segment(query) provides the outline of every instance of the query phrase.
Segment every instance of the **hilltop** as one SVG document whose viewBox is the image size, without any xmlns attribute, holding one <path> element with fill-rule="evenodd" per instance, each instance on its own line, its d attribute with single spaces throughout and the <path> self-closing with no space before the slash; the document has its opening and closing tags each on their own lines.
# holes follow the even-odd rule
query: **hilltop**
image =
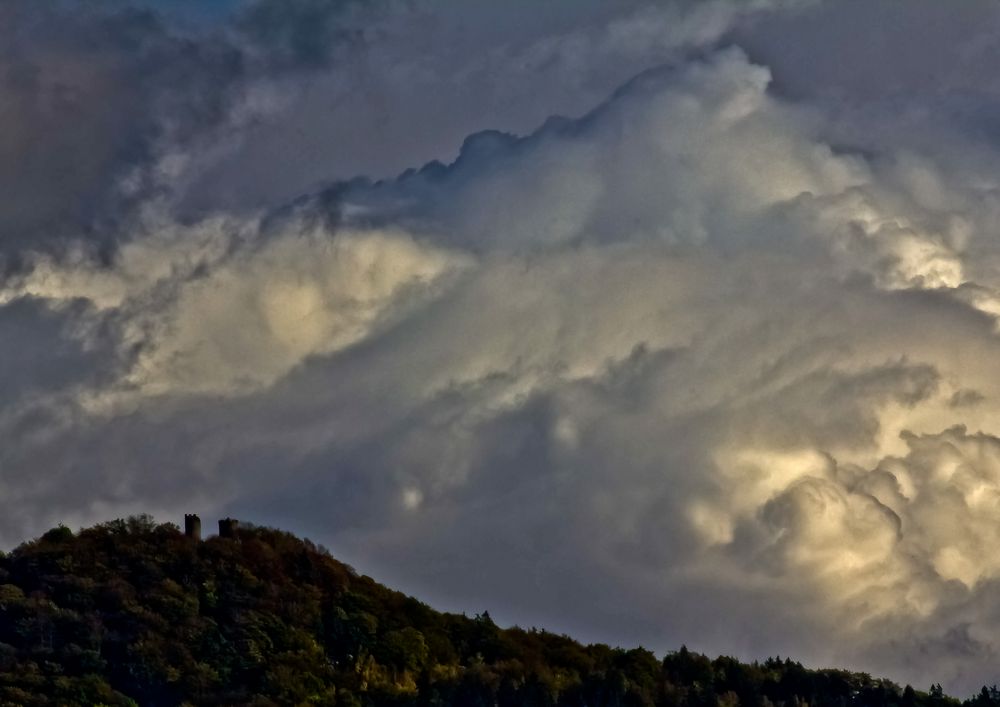
<svg viewBox="0 0 1000 707">
<path fill-rule="evenodd" d="M 158 524 L 144 515 L 102 524 L 76 532 L 60 526 L 0 557 L 0 705 L 501 705 L 591 706 L 604 705 L 847 706 L 949 707 L 960 704 L 933 686 L 927 694 L 864 674 L 837 670 L 810 670 L 787 658 L 748 664 L 726 657 L 711 659 L 682 648 L 661 658 L 646 650 L 581 644 L 569 638 L 541 631 L 498 627 L 486 613 L 473 617 L 437 612 L 421 602 L 360 575 L 316 545 L 279 530 L 243 525 L 233 537 L 190 538 L 172 524 Z M 967 707 L 1000 706 L 1000 694 L 986 688 Z"/>
</svg>

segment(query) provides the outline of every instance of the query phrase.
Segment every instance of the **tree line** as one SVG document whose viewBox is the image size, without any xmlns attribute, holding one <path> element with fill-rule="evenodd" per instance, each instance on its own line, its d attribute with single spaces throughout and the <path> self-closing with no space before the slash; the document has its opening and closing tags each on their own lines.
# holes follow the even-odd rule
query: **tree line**
<svg viewBox="0 0 1000 707">
<path fill-rule="evenodd" d="M 201 542 L 184 536 L 176 526 L 138 515 L 74 532 L 60 526 L 0 557 L 0 705 L 271 705 L 539 707 L 960 707 L 1000 707 L 998 689 L 988 687 L 962 704 L 934 684 L 925 692 L 852 671 L 808 669 L 788 658 L 746 663 L 727 657 L 710 658 L 682 647 L 660 659 L 648 650 L 582 644 L 551 632 L 498 627 L 486 612 L 473 617 L 443 613 L 357 573 L 321 547 L 273 528 L 245 526 L 235 539 L 213 537 Z"/>
</svg>

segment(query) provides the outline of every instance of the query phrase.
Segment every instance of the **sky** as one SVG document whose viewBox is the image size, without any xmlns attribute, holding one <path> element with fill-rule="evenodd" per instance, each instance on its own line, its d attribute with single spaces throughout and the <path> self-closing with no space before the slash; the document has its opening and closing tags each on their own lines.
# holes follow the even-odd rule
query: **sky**
<svg viewBox="0 0 1000 707">
<path fill-rule="evenodd" d="M 0 542 L 8 548 L 61 522 L 74 528 L 138 512 L 176 523 L 188 511 L 207 521 L 228 515 L 306 535 L 367 574 L 449 611 L 488 612 L 500 623 L 542 627 L 592 641 L 758 658 L 789 655 L 809 665 L 853 667 L 925 689 L 934 681 L 963 696 L 1000 679 L 1000 118 L 1000 6 L 992 0 L 545 0 L 231 0 L 212 2 L 4 0 L 0 12 Z"/>
</svg>

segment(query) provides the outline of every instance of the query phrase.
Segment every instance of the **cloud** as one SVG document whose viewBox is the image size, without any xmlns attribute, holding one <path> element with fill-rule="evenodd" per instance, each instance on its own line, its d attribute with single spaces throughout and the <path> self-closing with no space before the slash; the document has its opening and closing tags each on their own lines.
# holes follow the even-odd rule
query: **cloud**
<svg viewBox="0 0 1000 707">
<path fill-rule="evenodd" d="M 0 306 L 0 330 L 2 370 L 0 381 L 5 408 L 19 401 L 72 387 L 103 383 L 115 368 L 114 342 L 107 332 L 101 330 L 100 322 L 80 325 L 80 320 L 88 320 L 88 307 L 82 300 L 69 302 L 53 310 L 40 299 L 22 297 Z"/>
<path fill-rule="evenodd" d="M 465 136 L 488 128 L 525 135 L 553 114 L 577 116 L 588 111 L 621 84 L 646 68 L 676 62 L 718 41 L 735 24 L 775 8 L 808 4 L 808 0 L 772 0 L 736 3 L 731 0 L 605 3 L 588 0 L 546 2 L 543 8 L 532 2 L 369 2 L 306 0 L 299 2 L 261 2 L 250 4 L 239 21 L 251 60 L 267 69 L 266 91 L 258 83 L 257 100 L 281 102 L 283 109 L 259 111 L 238 136 L 238 147 L 202 161 L 184 192 L 184 206 L 194 212 L 221 207 L 244 208 L 266 201 L 292 198 L 321 184 L 362 175 L 385 178 L 433 159 L 451 161 Z"/>
<path fill-rule="evenodd" d="M 364 570 L 455 610 L 489 610 L 504 621 L 537 623 L 592 639 L 762 656 L 775 653 L 880 672 L 922 687 L 928 675 L 964 692 L 995 679 L 998 565 L 992 554 L 1000 489 L 998 407 L 997 153 L 988 135 L 955 118 L 907 121 L 893 132 L 863 76 L 843 75 L 835 95 L 810 86 L 806 43 L 782 53 L 770 32 L 834 18 L 850 29 L 874 12 L 935 13 L 930 5 L 855 8 L 811 3 L 627 3 L 612 12 L 602 3 L 550 4 L 530 29 L 519 22 L 525 6 L 301 3 L 234 8 L 239 21 L 221 34 L 244 68 L 215 85 L 227 93 L 204 114 L 184 107 L 209 86 L 199 83 L 163 113 L 146 93 L 135 99 L 154 126 L 139 163 L 177 168 L 128 208 L 103 195 L 93 203 L 120 217 L 114 247 L 98 253 L 84 228 L 76 239 L 10 241 L 21 265 L 0 287 L 0 364 L 9 364 L 0 423 L 2 484 L 13 509 L 0 520 L 0 536 L 12 542 L 59 521 L 84 523 L 131 511 L 233 513 L 311 533 Z M 147 19 L 132 48 L 180 42 L 173 19 Z M 948 68 L 928 91 L 928 112 L 955 87 L 959 69 Z M 111 156 L 91 188 L 118 195 L 119 157 Z M 878 70 L 911 87 L 916 75 L 887 55 Z M 72 149 L 103 149 L 98 129 Z M 389 179 L 380 174 L 423 159 L 434 160 Z M 77 24 L 113 15 L 68 15 Z M 956 19 L 955 36 L 974 31 Z"/>
<path fill-rule="evenodd" d="M 224 42 L 197 42 L 175 32 L 153 12 L 110 3 L 98 3 L 84 10 L 63 4 L 44 5 L 16 0 L 0 9 L 0 105 L 0 189 L 5 195 L 1 212 L 0 242 L 8 259 L 27 248 L 40 249 L 46 241 L 84 237 L 107 244 L 129 207 L 162 186 L 172 152 L 218 124 L 226 114 L 229 88 L 241 73 L 240 54 Z"/>
</svg>

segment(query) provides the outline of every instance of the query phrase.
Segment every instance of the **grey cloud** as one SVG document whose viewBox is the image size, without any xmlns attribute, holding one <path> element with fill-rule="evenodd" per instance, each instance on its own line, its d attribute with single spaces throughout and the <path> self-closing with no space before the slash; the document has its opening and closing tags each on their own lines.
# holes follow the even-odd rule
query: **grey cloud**
<svg viewBox="0 0 1000 707">
<path fill-rule="evenodd" d="M 162 184 L 157 174 L 157 160 L 219 122 L 226 109 L 228 88 L 241 72 L 241 56 L 224 42 L 200 41 L 175 33 L 153 12 L 110 3 L 95 4 L 85 9 L 65 4 L 43 4 L 17 1 L 5 3 L 0 13 L 0 127 L 0 190 L 4 191 L 0 235 L 8 258 L 27 248 L 44 249 L 47 241 L 82 237 L 105 243 L 112 240 L 128 210 Z"/>
<path fill-rule="evenodd" d="M 448 167 L 434 162 L 392 181 L 342 185 L 331 193 L 342 212 L 356 214 L 353 222 L 378 225 L 382 218 L 459 241 L 452 245 L 479 248 L 561 245 L 568 242 L 629 240 L 639 237 L 679 244 L 722 239 L 759 249 L 761 243 L 739 230 L 750 226 L 755 213 L 805 192 L 819 197 L 864 182 L 864 166 L 849 155 L 836 155 L 815 142 L 814 128 L 791 107 L 771 101 L 765 93 L 770 77 L 766 68 L 748 64 L 739 49 L 730 49 L 681 69 L 659 69 L 644 73 L 619 90 L 612 99 L 577 121 L 553 119 L 524 139 L 490 130 L 467 138 L 457 159 Z M 748 183 L 745 172 L 756 169 L 786 170 L 771 182 Z M 522 208 L 512 213 L 504 208 L 500 195 L 516 197 Z M 786 178 L 793 186 L 783 193 Z"/>
<path fill-rule="evenodd" d="M 259 3 L 246 10 L 251 54 L 265 66 L 276 56 L 284 68 L 275 92 L 285 107 L 246 126 L 238 147 L 208 163 L 185 191 L 184 204 L 193 211 L 218 207 L 247 208 L 266 200 L 289 199 L 320 184 L 365 175 L 382 178 L 431 160 L 451 161 L 465 136 L 488 128 L 525 135 L 552 114 L 575 116 L 585 113 L 627 79 L 646 68 L 678 62 L 691 53 L 701 53 L 731 27 L 759 13 L 796 2 L 671 1 L 653 4 L 634 0 L 612 4 L 587 0 L 544 2 L 383 2 L 367 3 L 310 0 L 293 3 Z"/>
<path fill-rule="evenodd" d="M 753 59 L 772 67 L 776 91 L 816 105 L 837 128 L 839 142 L 878 152 L 907 143 L 920 146 L 920 152 L 960 163 L 966 171 L 978 162 L 992 159 L 998 131 L 999 86 L 992 68 L 998 56 L 996 8 L 987 0 L 975 0 L 951 7 L 929 0 L 917 0 L 900 5 L 887 2 L 855 3 L 846 11 L 833 2 L 820 3 L 761 22 L 739 26 L 729 38 L 744 47 Z"/>
<path fill-rule="evenodd" d="M 322 68 L 331 62 L 336 51 L 345 44 L 364 41 L 365 33 L 372 25 L 377 6 L 388 6 L 387 2 L 367 2 L 363 0 L 295 0 L 283 2 L 279 0 L 260 0 L 245 7 L 236 19 L 237 25 L 268 70 L 275 71 Z"/>
<path fill-rule="evenodd" d="M 963 90 L 982 95 L 995 89 L 995 76 L 983 60 L 998 49 L 994 33 L 997 20 L 995 8 L 988 0 L 974 0 L 952 8 L 930 0 L 914 0 L 903 6 L 884 2 L 858 3 L 846 11 L 832 3 L 819 3 L 738 28 L 732 37 L 776 72 L 777 90 L 799 97 L 831 96 L 850 101 L 879 101 L 907 94 L 933 100 Z"/>
<path fill-rule="evenodd" d="M 83 300 L 68 303 L 53 311 L 46 302 L 23 297 L 0 306 L 0 408 L 7 410 L 54 393 L 65 393 L 77 388 L 110 382 L 124 363 L 116 353 L 116 337 L 111 323 L 99 320 L 83 323 L 89 316 L 89 305 Z"/>
<path fill-rule="evenodd" d="M 977 391 L 969 389 L 957 391 L 952 397 L 950 403 L 954 407 L 973 406 L 981 403 L 985 401 L 985 396 Z"/>
<path fill-rule="evenodd" d="M 498 7 L 485 3 L 437 4 L 308 0 L 294 3 L 257 2 L 230 8 L 235 25 L 191 21 L 183 10 L 116 2 L 97 3 L 85 9 L 14 1 L 4 6 L 4 131 L 7 141 L 1 185 L 8 194 L 3 231 L 8 259 L 27 246 L 44 250 L 46 241 L 84 236 L 102 245 L 106 256 L 148 199 L 178 197 L 187 217 L 229 206 L 259 208 L 262 199 L 289 198 L 319 181 L 365 173 L 381 174 L 436 157 L 448 158 L 463 135 L 486 126 L 526 132 L 552 112 L 581 114 L 633 73 L 651 65 L 678 60 L 685 51 L 713 41 L 742 18 L 780 3 L 758 2 L 741 9 L 731 2 L 670 2 L 653 9 L 640 1 L 609 7 L 601 3 L 551 3 L 542 12 L 534 3 L 529 34 L 520 18 L 529 4 Z M 519 67 L 508 85 L 497 82 L 513 67 Z M 379 126 L 379 141 L 368 139 L 371 126 Z M 442 47 L 438 35 L 457 39 Z"/>
</svg>

